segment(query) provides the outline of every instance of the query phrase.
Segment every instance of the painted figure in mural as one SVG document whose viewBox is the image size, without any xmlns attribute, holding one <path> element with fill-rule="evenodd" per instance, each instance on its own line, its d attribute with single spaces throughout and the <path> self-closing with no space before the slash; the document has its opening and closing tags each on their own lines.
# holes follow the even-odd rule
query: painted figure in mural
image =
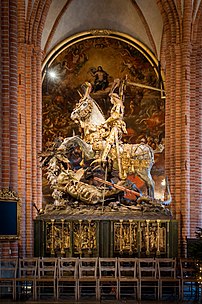
<svg viewBox="0 0 202 304">
<path fill-rule="evenodd" d="M 129 116 L 133 116 L 135 113 L 135 107 L 134 102 L 135 101 L 131 100 L 129 106 L 130 112 Z"/>
<path fill-rule="evenodd" d="M 102 66 L 98 66 L 97 70 L 92 69 L 91 72 L 92 76 L 95 77 L 93 88 L 93 92 L 96 92 L 100 90 L 104 90 L 108 87 L 109 83 L 108 78 L 108 74 L 107 72 L 103 70 Z"/>
</svg>

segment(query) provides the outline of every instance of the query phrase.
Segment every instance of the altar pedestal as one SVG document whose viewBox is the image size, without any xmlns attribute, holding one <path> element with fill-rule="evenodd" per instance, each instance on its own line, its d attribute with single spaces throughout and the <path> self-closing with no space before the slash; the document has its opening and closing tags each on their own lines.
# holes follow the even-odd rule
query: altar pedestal
<svg viewBox="0 0 202 304">
<path fill-rule="evenodd" d="M 178 245 L 178 225 L 177 221 L 170 218 L 160 218 L 153 216 L 143 216 L 142 218 L 129 214 L 116 213 L 110 216 L 105 215 L 99 216 L 94 215 L 60 216 L 39 216 L 35 221 L 35 256 L 56 256 L 71 257 L 75 256 L 82 257 L 113 257 L 117 256 L 130 257 L 176 257 Z"/>
</svg>

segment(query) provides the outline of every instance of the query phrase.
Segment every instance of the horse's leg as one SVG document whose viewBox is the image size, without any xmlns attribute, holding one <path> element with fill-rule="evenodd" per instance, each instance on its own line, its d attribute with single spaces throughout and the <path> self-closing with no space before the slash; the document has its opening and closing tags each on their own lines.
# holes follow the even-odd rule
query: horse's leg
<svg viewBox="0 0 202 304">
<path fill-rule="evenodd" d="M 148 169 L 144 169 L 141 171 L 138 170 L 136 173 L 136 175 L 140 177 L 145 183 L 147 188 L 147 194 L 152 198 L 154 198 L 154 182 L 151 175 L 149 170 Z"/>
</svg>

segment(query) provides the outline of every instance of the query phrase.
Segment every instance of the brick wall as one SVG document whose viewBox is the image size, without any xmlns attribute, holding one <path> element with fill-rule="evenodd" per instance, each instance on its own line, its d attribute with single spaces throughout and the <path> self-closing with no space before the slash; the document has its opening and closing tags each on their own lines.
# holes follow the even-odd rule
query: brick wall
<svg viewBox="0 0 202 304">
<path fill-rule="evenodd" d="M 25 1 L 21 0 L 0 0 L 0 12 L 1 16 L 0 27 L 1 57 L 0 66 L 1 81 L 0 86 L 1 92 L 1 100 L 0 104 L 1 110 L 1 118 L 0 149 L 0 188 L 6 188 L 17 192 L 20 199 L 20 209 L 21 213 L 20 222 L 20 239 L 16 241 L 1 240 L 1 255 L 6 256 L 14 255 L 29 256 L 33 255 L 33 218 L 37 215 L 32 203 L 35 203 L 40 208 L 42 203 L 41 170 L 39 164 L 38 154 L 41 150 L 41 131 L 42 127 L 41 100 L 41 53 L 40 44 L 43 26 L 50 2 L 51 1 L 29 1 L 26 13 Z M 16 250 L 12 249 L 16 245 Z"/>
<path fill-rule="evenodd" d="M 0 175 L 0 188 L 5 188 L 17 192 L 18 190 L 18 149 L 17 145 L 18 135 L 18 115 L 17 92 L 17 56 L 18 52 L 17 9 L 17 2 L 14 0 L 6 1 L 8 0 L 1 0 L 0 3 L 0 32 L 1 52 L 0 56 L 1 60 L 0 67 L 1 77 L 0 94 L 1 98 L 0 102 L 1 112 L 1 128 L 0 139 L 1 145 L 0 156 L 1 166 Z M 18 241 L 1 241 L 2 256 L 7 256 L 11 255 L 18 256 Z"/>
<path fill-rule="evenodd" d="M 202 204 L 201 189 L 202 174 L 201 163 L 201 130 L 202 126 L 201 113 L 201 72 L 202 60 L 200 49 L 201 42 L 198 36 L 200 32 L 201 17 L 201 6 L 198 12 L 198 17 L 196 11 L 196 7 L 192 7 L 192 1 L 190 0 L 184 2 L 183 12 L 179 6 L 177 11 L 172 2 L 167 0 L 167 4 L 159 0 L 157 2 L 161 11 L 164 22 L 165 29 L 164 46 L 162 50 L 162 56 L 166 69 L 166 171 L 171 182 L 171 192 L 173 197 L 173 201 L 172 205 L 176 218 L 179 222 L 179 233 L 180 247 L 179 254 L 186 253 L 186 237 L 195 237 L 195 233 L 196 227 L 202 225 L 201 208 Z M 195 38 L 192 34 L 195 33 Z"/>
</svg>

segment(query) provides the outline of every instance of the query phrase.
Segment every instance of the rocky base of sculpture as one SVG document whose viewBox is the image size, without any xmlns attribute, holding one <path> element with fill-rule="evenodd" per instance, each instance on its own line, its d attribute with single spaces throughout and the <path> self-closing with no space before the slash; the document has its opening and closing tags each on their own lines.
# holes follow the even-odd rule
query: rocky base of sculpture
<svg viewBox="0 0 202 304">
<path fill-rule="evenodd" d="M 39 211 L 38 218 L 53 218 L 58 219 L 71 216 L 74 217 L 83 215 L 88 218 L 92 216 L 94 218 L 102 217 L 103 218 L 113 218 L 124 219 L 129 217 L 140 218 L 167 218 L 165 219 L 172 218 L 172 213 L 168 206 L 163 205 L 161 201 L 155 200 L 151 200 L 141 197 L 141 199 L 137 200 L 136 204 L 125 205 L 117 201 L 110 202 L 108 205 L 102 204 L 90 205 L 82 204 L 81 202 L 75 201 L 69 206 L 69 202 L 58 205 L 50 204 L 46 205 L 45 209 Z"/>
</svg>

